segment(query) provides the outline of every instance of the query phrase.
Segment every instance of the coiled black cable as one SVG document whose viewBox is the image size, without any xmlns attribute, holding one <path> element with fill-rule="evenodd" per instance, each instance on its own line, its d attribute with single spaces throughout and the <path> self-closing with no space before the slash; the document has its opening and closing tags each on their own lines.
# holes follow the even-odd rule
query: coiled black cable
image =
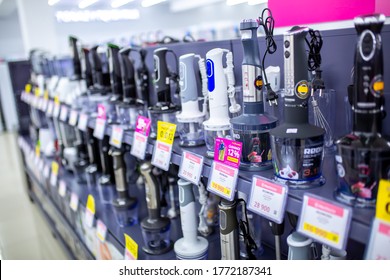
<svg viewBox="0 0 390 280">
<path fill-rule="evenodd" d="M 266 51 L 264 53 L 262 61 L 262 66 L 264 69 L 266 55 L 275 53 L 277 49 L 277 45 L 275 41 L 273 36 L 274 26 L 275 23 L 272 14 L 271 10 L 269 8 L 265 8 L 262 12 L 261 15 L 258 20 L 259 25 L 263 27 L 265 34 L 266 47 Z M 266 84 L 268 84 L 267 76 L 266 75 L 264 70 L 264 76 Z M 268 12 L 268 16 L 266 18 L 265 15 L 266 12 Z"/>
<path fill-rule="evenodd" d="M 309 32 L 310 38 L 310 42 L 306 37 L 305 39 L 307 44 L 309 48 L 308 61 L 308 70 L 310 71 L 314 71 L 318 68 L 320 67 L 322 61 L 321 56 L 321 49 L 323 44 L 323 40 L 321 35 L 319 31 L 317 30 L 310 29 Z"/>
</svg>

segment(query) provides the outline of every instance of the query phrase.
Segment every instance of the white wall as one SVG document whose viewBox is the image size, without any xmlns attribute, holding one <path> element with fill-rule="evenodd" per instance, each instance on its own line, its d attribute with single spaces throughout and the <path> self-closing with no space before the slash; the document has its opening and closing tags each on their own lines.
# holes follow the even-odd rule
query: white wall
<svg viewBox="0 0 390 280">
<path fill-rule="evenodd" d="M 24 50 L 18 15 L 17 9 L 12 12 L 12 13 L 0 18 L 0 58 L 14 59 L 24 57 Z"/>
</svg>

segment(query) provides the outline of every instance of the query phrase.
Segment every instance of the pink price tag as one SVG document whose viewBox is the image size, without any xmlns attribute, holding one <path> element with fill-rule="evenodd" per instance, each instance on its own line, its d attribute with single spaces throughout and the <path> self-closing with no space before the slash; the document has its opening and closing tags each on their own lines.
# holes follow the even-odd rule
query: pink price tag
<svg viewBox="0 0 390 280">
<path fill-rule="evenodd" d="M 390 223 L 377 218 L 375 218 L 372 225 L 370 239 L 368 244 L 367 249 L 366 259 L 375 260 L 390 260 Z"/>
<path fill-rule="evenodd" d="M 230 201 L 234 199 L 238 174 L 238 169 L 236 168 L 217 161 L 213 161 L 209 178 L 208 183 L 207 189 L 211 192 L 217 195 Z"/>
<path fill-rule="evenodd" d="M 143 160 L 145 157 L 147 145 L 147 141 L 148 137 L 144 135 L 137 132 L 135 132 L 133 138 L 133 144 L 132 144 L 130 153 L 138 158 Z"/>
<path fill-rule="evenodd" d="M 98 104 L 97 111 L 98 111 L 97 118 L 100 119 L 106 120 L 107 116 L 106 113 L 106 109 L 105 105 L 102 104 Z"/>
<path fill-rule="evenodd" d="M 182 158 L 179 170 L 179 172 L 178 176 L 198 186 L 201 175 L 203 167 L 203 162 L 204 158 L 202 156 L 191 153 L 192 152 L 183 151 Z"/>
<path fill-rule="evenodd" d="M 110 145 L 115 146 L 113 147 L 121 148 L 123 137 L 123 129 L 119 126 L 114 125 L 112 128 L 112 131 L 110 139 Z"/>
<path fill-rule="evenodd" d="M 240 142 L 235 141 L 223 138 L 216 138 L 215 142 L 214 155 L 214 161 L 216 161 L 235 168 L 238 168 L 240 164 L 241 153 L 242 147 L 242 143 Z"/>
<path fill-rule="evenodd" d="M 147 137 L 149 136 L 151 124 L 151 120 L 143 116 L 138 116 L 136 124 L 135 132 L 139 134 L 143 135 Z"/>
<path fill-rule="evenodd" d="M 97 221 L 97 227 L 96 232 L 97 236 L 101 242 L 105 242 L 106 239 L 107 229 L 106 225 L 99 219 Z"/>
</svg>

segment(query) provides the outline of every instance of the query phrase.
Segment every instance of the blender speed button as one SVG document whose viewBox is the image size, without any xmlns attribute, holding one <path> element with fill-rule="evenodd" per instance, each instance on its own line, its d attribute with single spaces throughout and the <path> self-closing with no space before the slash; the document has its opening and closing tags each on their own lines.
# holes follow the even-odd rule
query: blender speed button
<svg viewBox="0 0 390 280">
<path fill-rule="evenodd" d="M 285 54 L 285 58 L 289 58 L 290 56 L 290 52 L 289 51 L 285 51 L 284 56 Z"/>
<path fill-rule="evenodd" d="M 287 40 L 285 40 L 284 43 L 285 48 L 289 48 L 290 44 L 291 43 Z"/>
</svg>

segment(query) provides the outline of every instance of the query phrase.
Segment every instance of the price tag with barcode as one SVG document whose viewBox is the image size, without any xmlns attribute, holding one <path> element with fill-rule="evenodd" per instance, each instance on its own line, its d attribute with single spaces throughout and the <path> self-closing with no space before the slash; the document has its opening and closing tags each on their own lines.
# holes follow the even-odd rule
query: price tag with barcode
<svg viewBox="0 0 390 280">
<path fill-rule="evenodd" d="M 367 249 L 366 259 L 375 260 L 390 260 L 390 223 L 379 219 L 375 218 L 371 229 L 371 233 L 370 238 Z"/>
<path fill-rule="evenodd" d="M 64 180 L 60 180 L 59 182 L 59 186 L 58 191 L 59 195 L 64 198 L 66 195 L 66 184 Z"/>
<path fill-rule="evenodd" d="M 54 118 L 58 118 L 60 114 L 61 106 L 58 100 L 58 98 L 55 98 L 54 104 L 53 115 Z"/>
<path fill-rule="evenodd" d="M 76 126 L 77 123 L 78 113 L 76 110 L 72 110 L 69 117 L 69 124 L 72 126 Z"/>
<path fill-rule="evenodd" d="M 279 224 L 283 222 L 285 212 L 285 208 L 287 199 L 287 194 L 288 190 L 286 186 L 257 176 L 253 176 L 251 192 L 249 199 L 248 208 L 251 211 Z"/>
<path fill-rule="evenodd" d="M 50 169 L 49 165 L 45 164 L 43 171 L 43 175 L 45 179 L 48 179 L 50 174 Z"/>
<path fill-rule="evenodd" d="M 59 165 L 57 162 L 53 161 L 51 167 L 51 171 L 50 182 L 51 186 L 56 186 L 58 177 Z"/>
<path fill-rule="evenodd" d="M 66 122 L 68 117 L 68 107 L 64 105 L 61 105 L 61 109 L 60 118 L 61 121 Z"/>
<path fill-rule="evenodd" d="M 99 219 L 98 218 L 96 226 L 97 228 L 96 233 L 98 238 L 101 242 L 105 242 L 106 239 L 107 229 L 106 225 Z"/>
<path fill-rule="evenodd" d="M 204 160 L 203 156 L 197 155 L 193 153 L 187 151 L 183 151 L 181 163 L 179 168 L 179 172 L 178 176 L 198 186 L 201 175 L 203 167 L 203 162 Z"/>
<path fill-rule="evenodd" d="M 136 126 L 133 138 L 133 142 L 131 147 L 131 151 L 130 153 L 138 158 L 143 160 L 145 157 L 147 146 L 147 140 L 149 135 L 151 122 L 148 118 L 142 116 L 138 116 L 136 124 Z"/>
<path fill-rule="evenodd" d="M 174 137 L 176 129 L 176 124 L 167 123 L 167 122 L 158 121 L 158 129 L 157 140 L 155 144 L 151 163 L 155 166 L 160 168 L 163 170 L 168 171 L 170 163 L 172 152 L 172 146 L 174 141 Z"/>
<path fill-rule="evenodd" d="M 211 192 L 217 195 L 230 201 L 234 199 L 235 192 L 238 175 L 238 169 L 224 164 L 219 162 L 213 161 L 211 168 L 210 177 L 209 177 L 207 189 Z"/>
<path fill-rule="evenodd" d="M 48 102 L 47 111 L 46 111 L 48 116 L 50 117 L 53 116 L 54 104 L 55 103 L 51 100 Z"/>
<path fill-rule="evenodd" d="M 302 208 L 298 224 L 297 231 L 321 243 L 340 250 L 344 250 L 345 248 L 350 226 L 352 214 L 352 210 L 348 207 L 322 198 L 311 194 L 304 194 Z"/>
<path fill-rule="evenodd" d="M 115 146 L 113 147 L 121 148 L 123 137 L 123 129 L 119 126 L 114 125 L 112 128 L 112 133 L 110 139 L 110 145 Z"/>
<path fill-rule="evenodd" d="M 70 204 L 70 208 L 75 212 L 77 211 L 79 202 L 79 198 L 77 194 L 73 192 L 71 193 Z"/>
<path fill-rule="evenodd" d="M 86 225 L 91 228 L 93 227 L 94 222 L 95 206 L 95 202 L 94 197 L 90 194 L 89 193 L 87 200 L 87 202 L 85 212 L 85 217 Z"/>
<path fill-rule="evenodd" d="M 97 118 L 96 121 L 95 128 L 93 134 L 93 136 L 100 140 L 102 140 L 104 137 L 105 133 L 106 121 L 105 119 Z"/>
<path fill-rule="evenodd" d="M 78 125 L 78 129 L 85 132 L 87 128 L 88 122 L 88 115 L 83 113 L 81 113 L 79 118 Z"/>
</svg>

